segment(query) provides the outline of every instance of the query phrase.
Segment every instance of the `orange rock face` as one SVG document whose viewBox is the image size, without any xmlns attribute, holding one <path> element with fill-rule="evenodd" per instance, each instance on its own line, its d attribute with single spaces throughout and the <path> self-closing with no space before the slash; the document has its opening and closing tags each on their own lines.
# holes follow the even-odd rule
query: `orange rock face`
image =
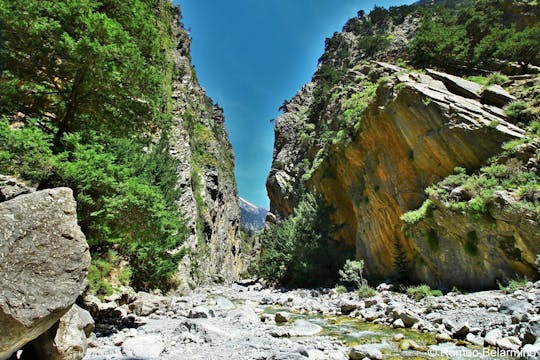
<svg viewBox="0 0 540 360">
<path fill-rule="evenodd" d="M 425 189 L 452 173 L 457 166 L 472 170 L 481 167 L 487 159 L 500 152 L 502 143 L 523 137 L 524 131 L 508 122 L 502 110 L 493 106 L 482 104 L 479 96 L 475 99 L 467 98 L 450 91 L 442 82 L 423 74 L 397 74 L 379 87 L 375 98 L 361 116 L 361 128 L 351 142 L 332 145 L 325 160 L 305 183 L 306 187 L 323 195 L 327 202 L 335 208 L 332 219 L 338 229 L 334 235 L 337 240 L 355 247 L 357 257 L 365 260 L 367 274 L 376 278 L 394 277 L 401 271 L 400 256 L 405 258 L 409 265 L 406 270 L 412 279 L 433 283 L 439 280 L 423 268 L 414 266 L 421 248 L 405 236 L 401 215 L 420 206 L 426 198 Z M 299 184 L 298 174 L 290 164 L 298 161 L 299 157 L 287 161 L 280 157 L 295 152 L 283 145 L 275 154 L 274 162 L 289 163 L 288 167 L 277 168 L 274 164 L 269 181 L 270 185 L 279 182 L 271 177 L 280 172 L 281 179 L 290 178 L 289 184 L 280 187 L 268 186 L 272 210 L 283 215 L 288 215 L 295 204 L 287 199 L 294 199 L 291 189 Z M 451 267 L 453 259 L 444 259 L 438 266 Z M 290 114 L 286 115 L 284 126 L 291 129 Z M 388 70 L 387 64 L 377 64 L 393 74 L 395 68 Z M 298 144 L 290 134 L 291 144 Z M 300 153 L 309 154 L 315 152 L 307 150 Z"/>
</svg>

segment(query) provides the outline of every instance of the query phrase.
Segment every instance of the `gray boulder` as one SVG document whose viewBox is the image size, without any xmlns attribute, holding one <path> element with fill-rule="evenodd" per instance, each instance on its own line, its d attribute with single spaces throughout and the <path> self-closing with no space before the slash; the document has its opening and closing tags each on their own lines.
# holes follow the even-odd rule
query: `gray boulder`
<svg viewBox="0 0 540 360">
<path fill-rule="evenodd" d="M 131 338 L 130 338 L 123 342 L 122 347 L 122 355 L 140 358 L 159 358 L 165 347 L 164 343 L 161 337 L 151 334 L 146 335 L 141 335 Z"/>
<path fill-rule="evenodd" d="M 54 360 L 82 360 L 84 357 L 88 348 L 87 339 L 92 333 L 94 326 L 94 321 L 88 312 L 73 304 L 73 307 L 61 318 L 59 322 L 39 337 L 30 343 L 31 348 L 35 354 L 39 354 L 39 359 Z"/>
<path fill-rule="evenodd" d="M 135 315 L 142 316 L 147 316 L 155 312 L 160 309 L 163 309 L 170 304 L 170 300 L 162 296 L 155 295 L 144 292 L 137 292 L 135 301 L 129 304 L 129 308 Z"/>
<path fill-rule="evenodd" d="M 49 329 L 69 310 L 86 286 L 85 278 L 90 261 L 88 245 L 77 223 L 76 204 L 71 190 L 67 188 L 57 188 L 21 195 L 4 202 L 0 202 L 0 277 L 0 343 L 0 360 L 7 359 L 16 351 Z"/>
<path fill-rule="evenodd" d="M 531 307 L 531 304 L 526 301 L 517 300 L 511 299 L 512 300 L 508 300 L 501 303 L 499 310 L 500 313 L 509 315 L 518 314 L 523 314 L 527 312 Z"/>
<path fill-rule="evenodd" d="M 358 345 L 353 347 L 350 351 L 349 355 L 349 359 L 353 360 L 372 359 L 378 360 L 383 359 L 383 355 L 380 349 L 380 344 L 364 344 L 362 345 Z"/>
</svg>

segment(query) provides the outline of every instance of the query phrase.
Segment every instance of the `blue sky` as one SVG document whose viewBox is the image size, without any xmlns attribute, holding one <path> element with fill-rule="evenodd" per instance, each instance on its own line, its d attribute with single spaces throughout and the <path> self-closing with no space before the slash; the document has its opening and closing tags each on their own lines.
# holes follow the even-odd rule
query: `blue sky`
<svg viewBox="0 0 540 360">
<path fill-rule="evenodd" d="M 207 94 L 225 110 L 227 128 L 236 156 L 236 175 L 240 196 L 259 206 L 268 207 L 265 181 L 271 165 L 274 137 L 271 120 L 279 115 L 278 109 L 285 99 L 289 99 L 310 79 L 316 68 L 318 59 L 324 51 L 324 40 L 336 31 L 340 31 L 346 20 L 356 15 L 358 9 L 371 10 L 375 4 L 386 7 L 414 3 L 412 0 L 243 0 L 173 0 L 182 6 L 184 26 L 191 29 L 192 43 L 192 57 L 201 85 L 207 90 Z"/>
</svg>

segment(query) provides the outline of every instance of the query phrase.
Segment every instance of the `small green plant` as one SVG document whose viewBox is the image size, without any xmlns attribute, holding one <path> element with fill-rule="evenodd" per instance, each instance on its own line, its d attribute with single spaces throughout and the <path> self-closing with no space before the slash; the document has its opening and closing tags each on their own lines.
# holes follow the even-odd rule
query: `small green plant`
<svg viewBox="0 0 540 360">
<path fill-rule="evenodd" d="M 504 108 L 504 112 L 511 122 L 523 122 L 528 123 L 531 119 L 532 115 L 532 111 L 530 106 L 524 101 L 518 100 L 511 103 Z"/>
<path fill-rule="evenodd" d="M 508 285 L 504 287 L 501 283 L 497 284 L 499 285 L 499 289 L 507 293 L 513 292 L 515 291 L 524 289 L 529 281 L 526 276 L 525 278 L 519 279 L 512 279 L 508 281 Z"/>
<path fill-rule="evenodd" d="M 500 123 L 500 121 L 496 119 L 493 120 L 487 125 L 492 128 L 496 128 Z"/>
<path fill-rule="evenodd" d="M 509 80 L 510 79 L 506 76 L 500 73 L 496 72 L 491 74 L 487 77 L 485 85 L 487 85 L 487 86 L 496 84 L 501 85 L 508 82 Z"/>
<path fill-rule="evenodd" d="M 432 216 L 435 206 L 433 202 L 428 198 L 422 205 L 421 207 L 416 210 L 410 211 L 406 213 L 401 216 L 401 220 L 410 225 L 415 224 L 424 219 Z"/>
<path fill-rule="evenodd" d="M 362 286 L 367 285 L 367 281 L 363 278 L 364 260 L 351 260 L 347 259 L 343 267 L 339 272 L 340 280 L 347 283 L 353 283 L 359 290 Z"/>
<path fill-rule="evenodd" d="M 348 292 L 346 287 L 342 285 L 337 285 L 334 289 L 334 291 L 338 294 L 343 294 Z"/>
<path fill-rule="evenodd" d="M 429 285 L 424 284 L 416 287 L 409 287 L 407 290 L 407 294 L 411 297 L 417 301 L 421 301 L 420 300 L 425 298 L 429 298 L 432 296 L 441 296 L 443 295 L 441 290 L 433 289 L 431 289 Z"/>
<path fill-rule="evenodd" d="M 431 99 L 427 97 L 426 97 L 422 99 L 422 102 L 426 108 L 427 107 L 431 104 Z"/>
<path fill-rule="evenodd" d="M 357 291 L 357 294 L 359 298 L 367 298 L 375 296 L 377 293 L 377 291 L 368 285 L 367 284 L 363 284 Z"/>
</svg>

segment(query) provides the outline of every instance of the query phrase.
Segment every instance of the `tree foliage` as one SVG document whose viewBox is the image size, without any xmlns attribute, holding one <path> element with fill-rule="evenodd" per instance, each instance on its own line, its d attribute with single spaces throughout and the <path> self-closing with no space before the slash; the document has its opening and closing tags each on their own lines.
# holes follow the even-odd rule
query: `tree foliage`
<svg viewBox="0 0 540 360">
<path fill-rule="evenodd" d="M 437 66 L 448 69 L 466 65 L 483 65 L 496 66 L 497 62 L 504 61 L 516 62 L 525 67 L 530 64 L 536 65 L 540 64 L 540 28 L 537 24 L 540 20 L 540 12 L 534 4 L 521 3 L 517 4 L 511 0 L 497 0 L 493 1 L 479 0 L 472 5 L 462 7 L 455 11 L 451 12 L 441 7 L 432 9 L 424 14 L 422 23 L 409 47 L 411 58 L 417 65 L 426 66 Z"/>
<path fill-rule="evenodd" d="M 0 173 L 12 174 L 38 184 L 40 188 L 56 186 L 68 186 L 72 188 L 77 201 L 79 221 L 91 247 L 95 269 L 108 269 L 104 264 L 112 251 L 126 261 L 133 286 L 139 289 L 168 288 L 174 284 L 173 278 L 178 261 L 184 255 L 178 250 L 187 232 L 174 202 L 179 198 L 175 176 L 177 165 L 168 152 L 167 138 L 170 115 L 168 109 L 172 65 L 168 55 L 170 47 L 171 6 L 163 0 L 137 0 L 126 2 L 111 0 L 0 0 L 0 150 Z M 109 287 L 106 282 L 94 280 L 98 287 Z M 108 271 L 95 271 L 93 275 L 100 276 Z"/>
<path fill-rule="evenodd" d="M 279 223 L 271 226 L 261 234 L 263 249 L 259 266 L 259 273 L 265 278 L 285 285 L 300 286 L 312 286 L 337 279 L 338 272 L 345 260 L 347 251 L 339 247 L 330 237 L 332 230 L 329 219 L 331 210 L 322 199 L 317 199 L 314 195 L 306 193 L 296 208 L 294 215 Z"/>
</svg>

